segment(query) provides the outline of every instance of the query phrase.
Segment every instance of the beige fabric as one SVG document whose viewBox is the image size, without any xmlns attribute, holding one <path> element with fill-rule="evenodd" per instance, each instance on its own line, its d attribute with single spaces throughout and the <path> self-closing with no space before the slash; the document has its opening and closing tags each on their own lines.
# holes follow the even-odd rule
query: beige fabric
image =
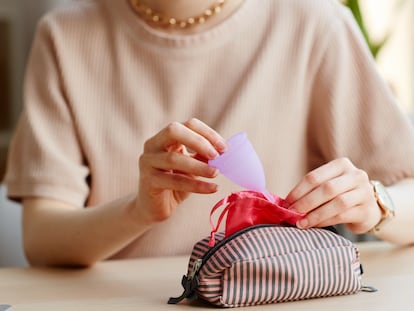
<svg viewBox="0 0 414 311">
<path fill-rule="evenodd" d="M 41 196 L 61 200 L 81 207 L 99 205 L 135 191 L 138 177 L 137 163 L 144 141 L 173 120 L 184 121 L 192 117 L 199 118 L 227 137 L 239 131 L 247 132 L 263 163 L 266 173 L 268 188 L 283 197 L 307 171 L 335 158 L 346 156 L 372 176 L 388 184 L 407 176 L 414 176 L 414 130 L 399 110 L 388 90 L 375 71 L 375 65 L 366 49 L 350 14 L 332 0 L 259 0 L 247 0 L 228 20 L 211 30 L 200 34 L 187 36 L 169 35 L 152 30 L 138 20 L 125 1 L 78 1 L 71 7 L 48 14 L 40 23 L 29 62 L 25 90 L 25 108 L 11 148 L 6 179 L 10 198 L 19 199 L 26 196 Z M 215 202 L 239 188 L 219 176 L 220 191 L 213 195 L 192 195 L 168 221 L 161 223 L 118 255 L 124 257 L 188 254 L 194 242 L 209 233 L 208 214 Z"/>
</svg>

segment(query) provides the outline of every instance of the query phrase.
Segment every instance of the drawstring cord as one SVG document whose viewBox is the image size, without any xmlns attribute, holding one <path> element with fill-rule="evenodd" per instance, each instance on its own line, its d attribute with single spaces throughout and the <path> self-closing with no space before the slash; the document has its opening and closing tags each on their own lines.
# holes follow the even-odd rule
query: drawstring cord
<svg viewBox="0 0 414 311">
<path fill-rule="evenodd" d="M 212 209 L 210 213 L 210 223 L 211 231 L 210 235 L 209 244 L 208 242 L 209 247 L 213 247 L 216 243 L 215 239 L 215 235 L 219 229 L 222 221 L 224 217 L 227 213 L 229 209 L 229 205 L 226 206 L 221 213 L 218 219 L 216 226 L 214 225 L 212 217 L 215 211 L 220 207 L 229 203 L 232 196 L 229 196 L 224 198 L 218 202 L 216 204 Z"/>
</svg>

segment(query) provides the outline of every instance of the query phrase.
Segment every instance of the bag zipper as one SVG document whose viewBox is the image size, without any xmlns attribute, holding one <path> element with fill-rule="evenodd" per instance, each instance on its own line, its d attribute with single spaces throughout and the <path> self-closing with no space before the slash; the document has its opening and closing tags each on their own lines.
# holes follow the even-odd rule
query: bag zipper
<svg viewBox="0 0 414 311">
<path fill-rule="evenodd" d="M 258 228 L 273 227 L 295 227 L 290 225 L 270 224 L 260 224 L 245 228 L 222 240 L 218 242 L 215 246 L 211 248 L 200 258 L 195 260 L 191 271 L 189 272 L 188 277 L 194 277 L 202 267 L 207 260 L 222 246 L 230 241 L 247 232 Z M 338 231 L 332 226 L 328 227 L 321 228 L 323 229 L 331 231 L 338 234 Z"/>
<path fill-rule="evenodd" d="M 192 300 L 197 298 L 196 290 L 199 284 L 198 276 L 199 272 L 203 266 L 212 255 L 222 246 L 232 240 L 247 232 L 258 228 L 273 227 L 294 227 L 290 225 L 266 224 L 260 224 L 245 228 L 224 239 L 220 241 L 213 247 L 208 250 L 202 257 L 195 260 L 192 268 L 187 275 L 183 275 L 181 283 L 185 291 L 178 297 L 172 297 L 168 300 L 168 304 L 176 304 L 186 298 Z M 322 228 L 338 234 L 338 231 L 332 226 Z"/>
<path fill-rule="evenodd" d="M 172 297 L 168 300 L 168 304 L 175 304 L 181 301 L 186 298 L 191 299 L 198 298 L 195 291 L 199 284 L 198 276 L 199 272 L 207 260 L 222 246 L 230 241 L 247 232 L 257 228 L 279 226 L 281 225 L 269 224 L 261 224 L 259 225 L 251 226 L 243 229 L 224 239 L 220 241 L 213 247 L 208 250 L 202 257 L 195 260 L 192 267 L 191 271 L 188 272 L 187 276 L 183 275 L 181 283 L 185 291 L 177 298 Z"/>
</svg>

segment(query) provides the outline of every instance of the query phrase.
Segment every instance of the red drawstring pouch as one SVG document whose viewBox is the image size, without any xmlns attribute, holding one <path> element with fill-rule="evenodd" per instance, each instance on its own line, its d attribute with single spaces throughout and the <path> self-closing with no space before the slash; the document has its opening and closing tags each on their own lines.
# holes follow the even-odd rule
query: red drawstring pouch
<svg viewBox="0 0 414 311">
<path fill-rule="evenodd" d="M 242 191 L 231 194 L 219 201 L 212 209 L 210 215 L 210 219 L 211 231 L 209 245 L 212 248 L 215 244 L 215 235 L 219 229 L 223 219 L 227 214 L 225 232 L 225 238 L 247 227 L 262 224 L 282 224 L 295 225 L 298 220 L 302 219 L 306 215 L 288 209 L 289 205 L 285 200 L 276 195 L 272 195 L 275 199 L 274 203 L 270 202 L 262 193 L 254 191 Z M 213 222 L 213 215 L 221 206 L 225 206 L 218 218 L 216 226 Z"/>
</svg>

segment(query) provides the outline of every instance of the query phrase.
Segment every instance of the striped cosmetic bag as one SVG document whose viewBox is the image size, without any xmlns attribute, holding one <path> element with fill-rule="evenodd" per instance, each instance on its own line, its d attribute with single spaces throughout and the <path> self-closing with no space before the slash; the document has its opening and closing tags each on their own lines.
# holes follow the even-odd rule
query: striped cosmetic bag
<svg viewBox="0 0 414 311">
<path fill-rule="evenodd" d="M 303 230 L 291 226 L 262 224 L 246 228 L 226 237 L 222 231 L 215 234 L 215 243 L 214 247 L 209 247 L 209 236 L 195 244 L 189 262 L 187 275 L 182 277 L 183 294 L 179 297 L 170 299 L 168 303 L 175 304 L 186 298 L 192 299 L 199 298 L 219 307 L 238 307 L 282 302 L 338 295 L 354 294 L 362 289 L 361 279 L 362 269 L 359 258 L 359 252 L 352 242 L 332 231 L 327 229 L 315 228 Z"/>
</svg>

